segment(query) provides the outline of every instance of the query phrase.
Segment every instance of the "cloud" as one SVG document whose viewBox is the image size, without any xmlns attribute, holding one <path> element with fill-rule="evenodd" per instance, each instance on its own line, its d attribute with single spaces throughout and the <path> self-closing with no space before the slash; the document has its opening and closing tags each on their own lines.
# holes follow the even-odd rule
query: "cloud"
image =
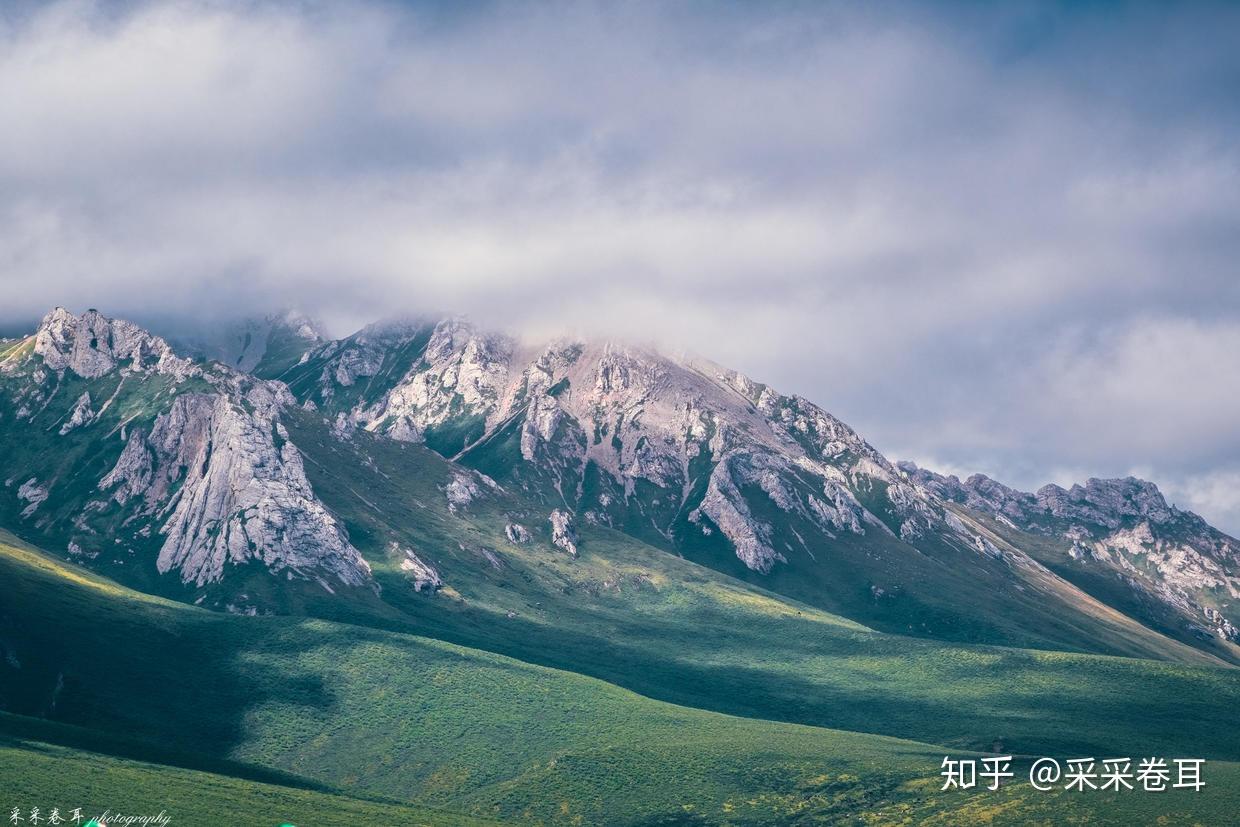
<svg viewBox="0 0 1240 827">
<path fill-rule="evenodd" d="M 889 4 L 460 4 L 206 2 L 78 2 L 10 6 L 0 20 L 0 325 L 25 324 L 55 303 L 145 318 L 201 318 L 298 303 L 342 331 L 395 309 L 464 311 L 483 321 L 542 334 L 564 331 L 654 339 L 695 350 L 826 405 L 895 456 L 934 457 L 1030 487 L 1067 471 L 1108 474 L 1145 466 L 1156 480 L 1209 480 L 1240 466 L 1235 348 L 1240 317 L 1240 101 L 1240 10 L 1228 5 L 975 8 Z M 1222 486 L 1203 502 L 1218 515 L 1235 515 Z"/>
</svg>

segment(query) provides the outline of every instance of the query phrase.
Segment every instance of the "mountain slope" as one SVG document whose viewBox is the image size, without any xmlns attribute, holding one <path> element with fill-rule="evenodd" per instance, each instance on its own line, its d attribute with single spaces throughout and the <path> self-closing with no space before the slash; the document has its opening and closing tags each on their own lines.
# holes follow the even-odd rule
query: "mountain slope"
<svg viewBox="0 0 1240 827">
<path fill-rule="evenodd" d="M 1094 732 L 1117 748 L 1207 755 L 1210 784 L 1204 792 L 1170 795 L 1088 796 L 1036 793 L 1018 782 L 997 793 L 938 793 L 937 767 L 946 748 L 902 740 L 724 716 L 651 701 L 597 681 L 419 637 L 296 618 L 238 618 L 142 595 L 12 542 L 0 542 L 0 572 L 6 587 L 3 680 L 6 708 L 93 727 L 96 736 L 0 715 L 0 771 L 8 789 L 53 792 L 37 769 L 42 761 L 63 785 L 78 779 L 92 801 L 109 793 L 125 800 L 159 802 L 146 785 L 160 783 L 187 823 L 208 809 L 221 784 L 233 794 L 326 809 L 309 823 L 337 823 L 351 813 L 385 814 L 382 805 L 330 795 L 379 796 L 526 824 L 784 823 L 791 818 L 837 823 L 911 821 L 952 824 L 990 813 L 1000 823 L 1081 819 L 1104 824 L 1150 823 L 1161 815 L 1210 822 L 1237 805 L 1236 790 L 1235 740 L 1207 738 L 1207 720 L 1236 703 L 1233 670 L 1177 671 L 1190 682 L 1181 692 L 1218 708 L 1178 710 L 1179 728 L 1148 739 L 1152 709 L 1131 720 L 1128 738 Z M 167 759 L 172 750 L 266 766 L 325 785 L 318 796 L 233 780 L 210 781 L 182 770 L 134 765 L 132 755 L 100 760 L 31 746 L 31 742 L 61 742 L 78 751 L 135 739 Z M 1123 683 L 1130 702 L 1141 705 L 1141 684 L 1166 692 L 1166 665 L 1094 659 L 1139 671 Z M 1101 673 L 1064 729 L 1085 742 L 1108 678 Z M 100 780 L 100 764 L 119 775 Z M 940 685 L 944 703 L 954 693 Z"/>
<path fill-rule="evenodd" d="M 106 318 L 93 311 L 77 317 L 59 308 L 46 317 L 36 334 L 11 349 L 0 365 L 0 445 L 6 462 L 0 520 L 95 567 L 164 593 L 202 598 L 222 607 L 245 590 L 238 583 L 245 577 L 276 575 L 326 588 L 365 589 L 370 581 L 368 566 L 309 487 L 300 456 L 280 421 L 281 411 L 295 403 L 282 384 L 263 381 L 217 364 L 196 363 L 177 356 L 166 342 L 128 323 Z M 227 588 L 203 589 L 223 582 L 226 573 L 233 582 Z"/>
<path fill-rule="evenodd" d="M 1100 812 L 1010 788 L 999 800 L 924 797 L 938 770 L 922 765 L 933 752 L 999 749 L 1025 754 L 1194 753 L 1217 763 L 1240 759 L 1231 713 L 1240 697 L 1233 643 L 1186 634 L 1134 604 L 1098 570 L 1061 565 L 1057 522 L 1005 519 L 910 468 L 895 466 L 829 414 L 713 366 L 612 345 L 564 344 L 539 349 L 480 334 L 458 321 L 380 325 L 306 350 L 274 381 L 177 355 L 165 341 L 124 322 L 54 310 L 35 334 L 0 349 L 0 523 L 112 581 L 8 541 L 0 551 L 0 707 L 14 712 L 159 742 L 165 751 L 281 772 L 336 790 L 525 821 L 661 822 L 771 821 L 806 812 L 831 823 L 860 812 L 957 823 L 963 814 L 1100 818 Z M 1163 512 L 1146 496 L 1109 534 Z M 1209 815 L 1222 799 L 1208 798 L 1180 811 Z M 1088 487 L 1073 507 L 1103 513 Z M 1132 824 L 1152 812 L 1120 801 Z M 897 748 L 874 734 L 913 739 Z"/>
<path fill-rule="evenodd" d="M 952 640 L 1197 660 L 1188 650 L 1098 601 L 1029 556 L 1018 542 L 997 542 L 985 528 L 959 518 L 947 501 L 912 483 L 850 429 L 803 400 L 788 398 L 714 367 L 611 346 L 554 345 L 514 378 L 515 343 L 482 336 L 460 322 L 383 324 L 309 351 L 277 382 L 178 357 L 163 339 L 92 311 L 78 318 L 58 308 L 0 364 L 0 409 L 12 411 L 0 431 L 9 464 L 0 522 L 143 590 L 237 611 L 364 612 L 389 617 L 401 590 L 382 594 L 371 567 L 397 565 L 419 592 L 443 585 L 425 547 L 453 555 L 474 499 L 492 499 L 505 514 L 488 516 L 476 528 L 486 539 L 464 554 L 467 567 L 447 585 L 465 593 L 504 567 L 479 549 L 521 536 L 540 538 L 574 558 L 582 551 L 580 539 L 612 526 L 643 548 L 647 545 L 884 630 Z M 511 585 L 530 604 L 557 590 L 536 572 Z M 389 494 L 430 474 L 438 483 L 421 494 L 415 512 Z M 417 439 L 456 461 L 444 463 L 423 449 L 396 452 Z M 585 416 L 596 436 L 579 441 Z"/>
<path fill-rule="evenodd" d="M 454 827 L 500 823 L 429 808 L 366 800 L 302 786 L 288 786 L 173 766 L 83 748 L 73 743 L 84 739 L 105 750 L 104 737 L 74 734 L 69 728 L 48 726 L 44 722 L 0 714 L 0 772 L 9 804 L 25 805 L 20 814 L 26 819 L 32 806 L 40 806 L 45 819 L 54 806 L 66 817 L 76 808 L 91 818 L 109 811 L 152 816 L 164 812 L 174 824 L 190 827 L 216 827 L 221 824 L 310 824 L 323 827 L 354 827 L 359 824 L 399 824 Z"/>
<path fill-rule="evenodd" d="M 1092 479 L 1068 489 L 1048 484 L 1035 493 L 1019 492 L 980 474 L 962 481 L 953 476 L 941 476 L 904 462 L 900 466 L 923 487 L 987 520 L 995 533 L 1022 543 L 1032 554 L 1063 577 L 1164 634 L 1216 651 L 1233 650 L 1240 634 L 1240 542 L 1211 527 L 1198 515 L 1169 506 L 1156 485 L 1133 478 L 1105 480 Z"/>
<path fill-rule="evenodd" d="M 169 339 L 177 348 L 204 360 L 216 361 L 233 369 L 267 379 L 276 378 L 299 363 L 308 352 L 323 344 L 328 339 L 318 322 L 296 310 L 288 310 L 257 317 L 247 318 L 221 325 L 216 325 L 208 330 L 186 335 L 177 330 Z"/>
<path fill-rule="evenodd" d="M 1036 553 L 1042 538 L 1026 529 L 1005 534 L 999 543 L 989 528 L 961 518 L 953 498 L 898 469 L 846 425 L 802 398 L 784 396 L 746 377 L 700 360 L 669 358 L 648 350 L 607 343 L 559 342 L 537 347 L 477 330 L 459 319 L 375 325 L 349 338 L 314 349 L 286 378 L 293 393 L 344 431 L 363 430 L 425 445 L 459 463 L 476 469 L 548 509 L 559 509 L 568 532 L 590 524 L 613 527 L 637 539 L 778 592 L 888 631 L 967 641 L 1077 648 L 1085 629 L 1135 624 Z M 1226 634 L 1208 639 L 1176 633 L 1177 639 L 1234 662 L 1240 654 Z M 1150 654 L 1106 642 L 1112 635 L 1098 631 L 1094 645 L 1125 653 Z"/>
</svg>

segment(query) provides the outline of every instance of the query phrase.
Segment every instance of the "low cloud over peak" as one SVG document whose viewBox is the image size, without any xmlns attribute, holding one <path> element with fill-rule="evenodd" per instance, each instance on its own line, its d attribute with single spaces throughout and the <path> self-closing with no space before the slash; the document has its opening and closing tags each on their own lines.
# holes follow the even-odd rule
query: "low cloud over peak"
<svg viewBox="0 0 1240 827">
<path fill-rule="evenodd" d="M 296 304 L 342 331 L 399 309 L 464 311 L 482 322 L 546 334 L 569 328 L 685 346 L 826 405 L 890 454 L 985 472 L 1018 486 L 1139 470 L 1235 534 L 1240 530 L 1240 499 L 1226 483 L 1240 473 L 1240 284 L 1234 266 L 1240 259 L 1240 12 L 1233 6 L 1005 7 L 790 4 L 529 4 L 270 3 L 228 2 L 17 4 L 0 13 L 0 325 L 26 323 L 57 303 L 143 318 L 223 316 Z"/>
</svg>

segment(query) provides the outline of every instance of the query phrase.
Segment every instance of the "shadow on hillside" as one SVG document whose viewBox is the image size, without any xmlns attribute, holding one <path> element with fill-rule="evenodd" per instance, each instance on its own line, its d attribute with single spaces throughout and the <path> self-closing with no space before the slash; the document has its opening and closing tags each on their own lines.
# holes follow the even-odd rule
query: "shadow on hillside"
<svg viewBox="0 0 1240 827">
<path fill-rule="evenodd" d="M 300 653 L 325 643 L 324 637 L 277 618 L 235 618 L 99 589 L 0 556 L 0 638 L 5 650 L 0 669 L 0 711 L 48 722 L 43 724 L 6 717 L 0 729 L 22 738 L 45 739 L 98 752 L 212 770 L 285 784 L 296 782 L 291 776 L 225 762 L 244 738 L 247 715 L 258 706 L 271 705 L 310 710 L 328 710 L 337 702 L 314 671 L 290 667 Z M 265 665 L 268 660 L 282 664 L 279 669 Z M 57 725 L 90 728 L 87 732 Z"/>
<path fill-rule="evenodd" d="M 1212 759 L 1240 760 L 1240 746 L 1233 727 L 1219 727 L 1220 716 L 1240 700 L 1240 671 L 1199 669 L 1115 658 L 1033 653 L 995 648 L 961 649 L 929 642 L 867 634 L 813 634 L 811 624 L 793 620 L 764 629 L 729 624 L 717 637 L 701 634 L 709 622 L 694 623 L 692 633 L 655 624 L 617 623 L 610 638 L 575 631 L 572 621 L 553 627 L 517 618 L 501 618 L 476 611 L 467 620 L 426 611 L 418 615 L 418 633 L 548 666 L 590 675 L 655 699 L 735 715 L 897 737 L 959 749 L 989 750 L 1000 741 L 1006 751 L 1029 754 L 1162 753 L 1202 754 Z M 780 660 L 779 668 L 762 667 L 773 656 Z"/>
</svg>

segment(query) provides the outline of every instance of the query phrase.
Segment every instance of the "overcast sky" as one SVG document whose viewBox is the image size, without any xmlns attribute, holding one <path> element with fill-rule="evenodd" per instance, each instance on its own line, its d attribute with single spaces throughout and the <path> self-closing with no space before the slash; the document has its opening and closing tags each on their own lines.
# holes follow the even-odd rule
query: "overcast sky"
<svg viewBox="0 0 1240 827">
<path fill-rule="evenodd" d="M 446 310 L 535 335 L 569 332 L 651 339 L 689 349 L 818 402 L 852 424 L 888 455 L 959 473 L 981 471 L 1020 487 L 1137 472 L 1235 535 L 1240 522 L 1240 4 L 908 4 L 270 3 L 4 3 L 0 26 L 0 327 L 24 328 L 54 304 L 142 319 L 214 318 L 296 304 L 339 332 L 392 312 Z"/>
</svg>

